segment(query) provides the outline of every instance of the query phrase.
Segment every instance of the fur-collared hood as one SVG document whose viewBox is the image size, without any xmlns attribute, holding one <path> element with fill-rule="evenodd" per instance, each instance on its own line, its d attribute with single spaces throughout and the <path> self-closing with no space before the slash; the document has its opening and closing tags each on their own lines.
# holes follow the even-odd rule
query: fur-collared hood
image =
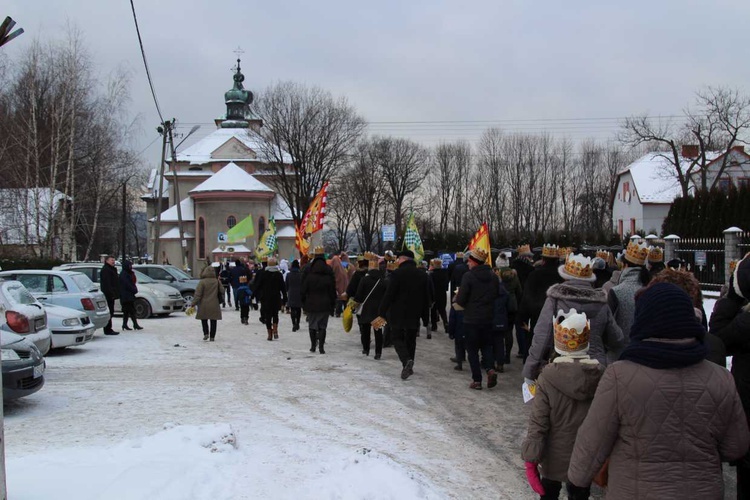
<svg viewBox="0 0 750 500">
<path fill-rule="evenodd" d="M 564 300 L 580 302 L 602 303 L 607 304 L 607 294 L 601 289 L 593 289 L 591 283 L 571 280 L 566 282 L 557 284 L 550 287 L 547 292 L 548 297 L 558 300 Z"/>
</svg>

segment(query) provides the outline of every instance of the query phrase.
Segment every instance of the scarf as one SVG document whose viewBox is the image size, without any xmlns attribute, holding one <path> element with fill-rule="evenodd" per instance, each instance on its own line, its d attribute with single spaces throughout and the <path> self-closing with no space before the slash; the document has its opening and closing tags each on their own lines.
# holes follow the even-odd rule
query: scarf
<svg viewBox="0 0 750 500">
<path fill-rule="evenodd" d="M 667 369 L 687 367 L 698 363 L 704 360 L 708 354 L 708 350 L 703 342 L 697 339 L 684 341 L 672 341 L 668 339 L 650 338 L 641 340 L 633 340 L 624 350 L 619 359 L 627 360 L 656 369 Z"/>
</svg>

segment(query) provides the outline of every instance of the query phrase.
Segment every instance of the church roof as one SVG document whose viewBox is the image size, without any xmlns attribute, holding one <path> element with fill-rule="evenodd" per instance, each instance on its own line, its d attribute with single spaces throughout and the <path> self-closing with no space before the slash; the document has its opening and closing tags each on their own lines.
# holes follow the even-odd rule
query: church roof
<svg viewBox="0 0 750 500">
<path fill-rule="evenodd" d="M 255 178 L 231 161 L 208 179 L 190 191 L 190 194 L 210 192 L 258 192 L 273 193 L 273 190 Z"/>
<path fill-rule="evenodd" d="M 292 226 L 285 226 L 283 227 L 278 229 L 276 235 L 277 238 L 295 238 L 296 236 L 296 231 L 294 227 Z"/>
<path fill-rule="evenodd" d="M 210 134 L 184 150 L 178 153 L 176 160 L 180 162 L 188 162 L 192 164 L 203 164 L 211 162 L 238 160 L 254 161 L 264 163 L 271 163 L 276 161 L 264 152 L 264 139 L 256 132 L 251 129 L 243 128 L 219 128 Z M 213 155 L 225 144 L 234 138 L 250 150 L 247 158 L 239 158 L 235 155 L 231 158 L 221 158 L 221 154 Z M 292 158 L 285 152 L 283 156 L 284 163 L 292 163 Z"/>
<path fill-rule="evenodd" d="M 280 194 L 276 194 L 271 203 L 271 209 L 272 215 L 276 221 L 289 221 L 293 220 L 291 209 L 288 204 Z"/>
<path fill-rule="evenodd" d="M 148 182 L 147 180 L 146 193 L 140 198 L 145 200 L 148 199 L 157 199 L 159 179 L 158 174 L 158 169 L 151 169 Z M 162 198 L 169 198 L 169 182 L 166 177 L 163 181 L 163 191 Z"/>
<path fill-rule="evenodd" d="M 161 235 L 160 238 L 164 240 L 169 239 L 180 239 L 179 231 L 180 230 L 176 227 L 170 229 Z M 185 230 L 183 233 L 185 239 L 193 239 L 195 238 L 193 234 Z"/>
<path fill-rule="evenodd" d="M 192 199 L 188 197 L 181 201 L 180 205 L 182 214 L 182 221 L 185 222 L 195 221 L 194 208 L 194 204 Z M 161 222 L 178 222 L 177 205 L 174 205 L 161 214 Z M 156 221 L 155 217 L 149 220 L 152 221 Z"/>
</svg>

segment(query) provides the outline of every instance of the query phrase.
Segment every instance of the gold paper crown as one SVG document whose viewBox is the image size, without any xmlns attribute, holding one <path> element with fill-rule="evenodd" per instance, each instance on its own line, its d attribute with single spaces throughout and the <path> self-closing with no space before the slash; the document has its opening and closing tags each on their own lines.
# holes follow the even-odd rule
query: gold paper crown
<svg viewBox="0 0 750 500">
<path fill-rule="evenodd" d="M 318 246 L 314 247 L 314 255 L 318 256 L 319 255 L 325 255 L 325 250 L 323 246 Z"/>
<path fill-rule="evenodd" d="M 663 262 L 664 252 L 660 247 L 653 246 L 649 249 L 648 258 L 648 262 L 654 263 Z"/>
<path fill-rule="evenodd" d="M 633 241 L 629 242 L 624 255 L 625 259 L 629 262 L 636 265 L 641 265 L 641 266 L 645 264 L 649 254 L 649 250 L 646 243 L 637 243 Z"/>
<path fill-rule="evenodd" d="M 571 247 L 560 247 L 558 251 L 558 256 L 562 259 L 567 259 L 568 256 L 573 252 L 573 248 Z"/>
<path fill-rule="evenodd" d="M 486 263 L 488 256 L 487 252 L 483 249 L 478 247 L 474 247 L 470 252 L 470 258 L 481 263 Z"/>
<path fill-rule="evenodd" d="M 437 268 L 442 268 L 443 262 L 442 264 L 442 259 L 438 258 L 433 258 L 435 259 L 430 260 L 430 265 Z"/>
<path fill-rule="evenodd" d="M 366 262 L 370 259 L 367 258 L 367 251 L 365 254 L 359 255 L 357 257 L 357 262 Z"/>
<path fill-rule="evenodd" d="M 610 253 L 608 251 L 602 250 L 597 250 L 596 255 L 596 257 L 603 259 L 605 262 L 609 261 L 610 257 Z"/>
<path fill-rule="evenodd" d="M 560 254 L 560 249 L 557 245 L 551 244 L 545 244 L 542 249 L 542 257 L 553 258 L 558 258 Z"/>
<path fill-rule="evenodd" d="M 582 279 L 590 279 L 593 275 L 592 259 L 591 259 L 580 254 L 575 254 L 569 253 L 564 266 L 565 273 L 574 277 Z"/>
<path fill-rule="evenodd" d="M 395 260 L 393 261 L 388 261 L 386 265 L 387 270 L 392 271 L 397 269 L 398 268 L 398 264 Z"/>
<path fill-rule="evenodd" d="M 730 274 L 733 274 L 737 266 L 740 261 L 738 260 L 731 260 L 729 263 L 729 270 Z"/>
<path fill-rule="evenodd" d="M 554 321 L 554 340 L 555 350 L 560 354 L 570 354 L 578 352 L 586 352 L 589 346 L 590 330 L 590 323 L 585 313 L 578 313 L 576 309 L 572 309 L 567 313 L 559 310 Z"/>
<path fill-rule="evenodd" d="M 526 244 L 527 245 L 520 245 L 517 249 L 517 253 L 520 255 L 528 254 L 532 254 L 531 248 L 530 245 Z"/>
<path fill-rule="evenodd" d="M 366 252 L 365 252 L 363 256 L 364 260 L 370 261 L 375 260 L 379 260 L 379 258 L 375 253 L 368 251 Z"/>
<path fill-rule="evenodd" d="M 456 258 L 457 259 L 463 259 L 464 257 L 464 252 L 458 252 L 455 254 Z"/>
</svg>

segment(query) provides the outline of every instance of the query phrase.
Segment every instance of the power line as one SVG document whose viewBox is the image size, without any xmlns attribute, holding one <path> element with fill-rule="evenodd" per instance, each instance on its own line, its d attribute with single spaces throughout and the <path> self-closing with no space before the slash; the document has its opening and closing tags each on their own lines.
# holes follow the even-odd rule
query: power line
<svg viewBox="0 0 750 500">
<path fill-rule="evenodd" d="M 160 119 L 160 123 L 164 122 L 151 76 L 140 32 L 136 13 L 133 0 L 130 0 L 134 21 L 139 43 L 141 53 L 148 81 L 156 109 Z"/>
</svg>

